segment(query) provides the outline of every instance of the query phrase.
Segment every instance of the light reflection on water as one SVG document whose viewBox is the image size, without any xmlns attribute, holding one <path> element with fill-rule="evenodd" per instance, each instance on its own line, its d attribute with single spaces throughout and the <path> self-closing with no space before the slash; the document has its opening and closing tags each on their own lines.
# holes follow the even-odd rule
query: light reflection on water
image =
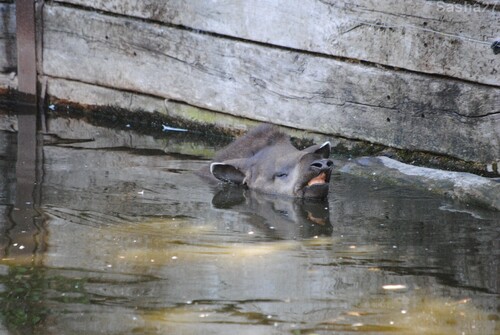
<svg viewBox="0 0 500 335">
<path fill-rule="evenodd" d="M 2 171 L 0 182 L 0 225 L 2 256 L 0 271 L 1 333 L 113 334 L 134 333 L 157 334 L 321 334 L 337 333 L 398 334 L 498 334 L 499 255 L 499 220 L 495 213 L 466 208 L 430 194 L 379 184 L 343 175 L 334 175 L 328 202 L 306 202 L 267 196 L 239 189 L 210 186 L 191 173 L 207 162 L 183 158 L 175 154 L 151 155 L 120 149 L 82 149 L 53 145 L 44 146 L 40 201 L 36 208 L 43 221 L 40 234 L 22 237 L 11 234 L 16 223 L 12 220 L 15 173 L 12 154 L 15 134 L 0 132 L 0 167 Z"/>
</svg>

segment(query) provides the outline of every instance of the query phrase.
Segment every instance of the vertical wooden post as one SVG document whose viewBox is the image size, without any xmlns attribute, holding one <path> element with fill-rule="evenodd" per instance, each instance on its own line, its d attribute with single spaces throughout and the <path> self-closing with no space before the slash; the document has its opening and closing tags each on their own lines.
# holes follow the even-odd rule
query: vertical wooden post
<svg viewBox="0 0 500 335">
<path fill-rule="evenodd" d="M 19 255 L 34 254 L 39 248 L 36 236 L 40 234 L 40 230 L 36 223 L 37 211 L 35 201 L 35 191 L 38 184 L 37 179 L 37 139 L 37 61 L 35 13 L 35 0 L 16 0 L 16 25 L 18 88 L 19 93 L 17 99 L 16 109 L 18 124 L 16 174 L 16 193 L 15 206 L 10 216 L 13 222 L 12 226 L 9 230 L 9 237 L 13 242 L 9 249 L 9 255 L 15 257 Z M 18 248 L 19 245 L 23 245 L 22 249 Z M 31 235 L 31 240 L 26 237 Z"/>
<path fill-rule="evenodd" d="M 16 27 L 18 78 L 18 90 L 23 93 L 36 97 L 37 91 L 36 45 L 35 11 L 35 0 L 16 0 Z"/>
</svg>

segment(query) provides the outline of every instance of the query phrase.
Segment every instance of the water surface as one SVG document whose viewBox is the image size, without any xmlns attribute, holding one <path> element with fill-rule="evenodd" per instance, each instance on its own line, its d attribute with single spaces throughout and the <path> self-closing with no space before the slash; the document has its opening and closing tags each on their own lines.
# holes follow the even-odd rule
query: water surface
<svg viewBox="0 0 500 335">
<path fill-rule="evenodd" d="M 500 230 L 499 213 L 487 212 L 428 193 L 339 174 L 333 175 L 328 202 L 308 202 L 264 195 L 235 188 L 207 184 L 194 174 L 217 147 L 168 133 L 161 139 L 93 126 L 81 120 L 50 119 L 43 147 L 38 147 L 38 157 L 33 166 L 18 163 L 18 133 L 10 131 L 0 131 L 0 334 L 381 334 L 498 334 Z M 11 130 L 12 119 L 3 117 L 3 129 Z"/>
</svg>

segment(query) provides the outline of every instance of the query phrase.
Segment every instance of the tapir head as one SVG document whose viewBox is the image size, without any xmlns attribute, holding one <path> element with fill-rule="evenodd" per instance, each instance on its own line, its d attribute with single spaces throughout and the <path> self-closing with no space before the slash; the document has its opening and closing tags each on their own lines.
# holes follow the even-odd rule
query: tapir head
<svg viewBox="0 0 500 335">
<path fill-rule="evenodd" d="M 227 182 L 244 185 L 251 189 L 258 190 L 270 194 L 281 194 L 295 197 L 312 198 L 323 198 L 327 196 L 333 161 L 329 159 L 331 147 L 329 142 L 309 147 L 303 150 L 299 150 L 292 146 L 287 137 L 278 137 L 278 140 L 270 141 L 251 151 L 251 155 L 244 157 L 216 161 L 211 164 L 210 171 L 215 178 Z M 249 149 L 241 145 L 246 143 L 245 137 L 236 142 L 236 148 L 241 147 L 242 152 Z M 252 143 L 247 143 L 250 148 Z"/>
</svg>

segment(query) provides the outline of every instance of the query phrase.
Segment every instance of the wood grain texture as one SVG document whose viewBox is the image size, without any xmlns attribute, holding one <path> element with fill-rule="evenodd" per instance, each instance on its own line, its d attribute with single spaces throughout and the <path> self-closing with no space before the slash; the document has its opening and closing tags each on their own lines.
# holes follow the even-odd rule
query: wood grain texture
<svg viewBox="0 0 500 335">
<path fill-rule="evenodd" d="M 157 112 L 177 119 L 181 119 L 193 122 L 200 122 L 224 129 L 228 132 L 240 131 L 245 132 L 259 124 L 254 121 L 237 117 L 227 114 L 206 110 L 189 105 L 167 100 L 157 97 L 151 96 L 129 91 L 121 91 L 116 89 L 89 84 L 77 81 L 48 77 L 47 80 L 47 93 L 49 96 L 65 100 L 74 101 L 84 105 L 99 106 L 105 103 L 113 102 L 113 105 L 132 111 L 142 110 L 152 113 Z M 323 136 L 323 141 L 326 141 Z"/>
<path fill-rule="evenodd" d="M 8 74 L 2 73 L 0 73 L 0 88 L 8 88 L 17 89 L 18 85 L 17 76 L 13 73 Z"/>
<path fill-rule="evenodd" d="M 477 1 L 473 4 L 440 1 L 362 0 L 358 1 L 346 0 L 263 0 L 217 0 L 213 1 L 199 0 L 168 0 L 164 1 L 152 0 L 139 1 L 131 0 L 61 0 L 64 2 L 135 17 L 188 27 L 195 29 L 273 45 L 365 61 L 421 72 L 438 74 L 480 83 L 500 86 L 500 56 L 493 53 L 490 46 L 495 40 L 500 39 L 500 3 L 492 1 Z"/>
<path fill-rule="evenodd" d="M 210 110 L 207 110 L 190 105 L 143 94 L 136 92 L 126 91 L 75 81 L 57 78 L 47 77 L 47 94 L 52 97 L 65 100 L 75 101 L 81 104 L 99 106 L 112 103 L 114 105 L 132 111 L 138 111 L 157 112 L 179 120 L 209 125 L 222 129 L 229 134 L 237 133 L 240 135 L 261 124 L 256 121 Z M 281 131 L 293 137 L 311 140 L 316 143 L 322 143 L 330 141 L 333 147 L 340 146 L 344 149 L 358 150 L 356 145 L 360 143 L 341 138 L 333 138 L 327 135 L 284 127 L 280 127 Z"/>
<path fill-rule="evenodd" d="M 72 8 L 47 5 L 45 9 L 44 61 L 43 70 L 46 75 L 63 78 L 178 100 L 199 107 L 257 120 L 268 121 L 292 127 L 356 139 L 361 139 L 399 148 L 429 151 L 475 161 L 497 161 L 500 145 L 499 112 L 500 89 L 449 80 L 343 62 L 313 55 L 267 47 L 120 17 L 114 17 Z"/>
<path fill-rule="evenodd" d="M 0 72 L 6 73 L 11 71 L 17 67 L 16 50 L 16 46 L 15 31 L 16 27 L 15 8 L 15 4 L 0 3 Z"/>
</svg>

